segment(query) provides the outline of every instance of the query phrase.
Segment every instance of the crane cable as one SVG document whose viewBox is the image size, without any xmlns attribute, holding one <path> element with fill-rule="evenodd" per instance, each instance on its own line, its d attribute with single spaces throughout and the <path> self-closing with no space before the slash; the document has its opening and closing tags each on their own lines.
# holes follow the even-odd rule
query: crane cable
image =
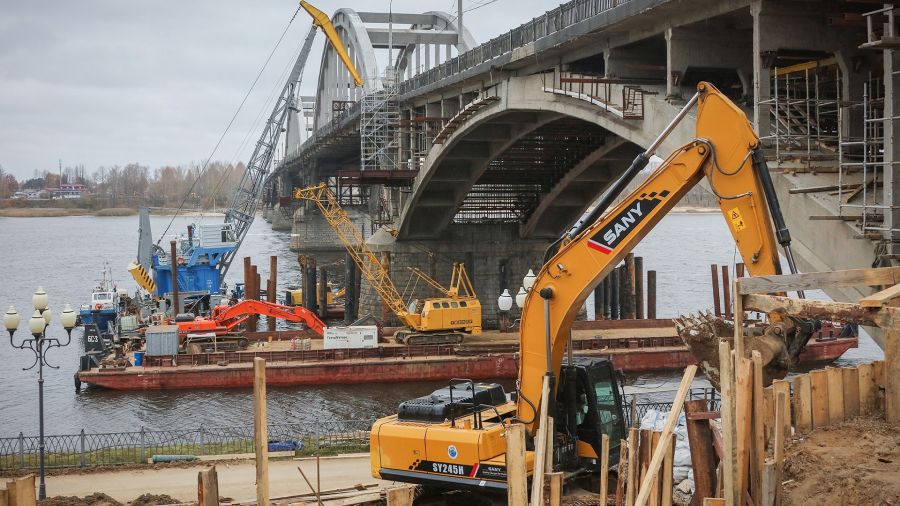
<svg viewBox="0 0 900 506">
<path fill-rule="evenodd" d="M 285 27 L 279 38 L 272 49 L 263 65 L 258 72 L 250 87 L 245 94 L 241 102 L 228 123 L 208 157 L 200 169 L 197 176 L 185 194 L 181 203 L 176 210 L 162 235 L 161 234 L 156 244 L 158 246 L 169 230 L 178 214 L 183 208 L 185 204 L 212 158 L 215 154 L 246 102 L 271 60 L 287 33 L 290 27 L 300 11 L 301 7 L 298 7 Z"/>
</svg>

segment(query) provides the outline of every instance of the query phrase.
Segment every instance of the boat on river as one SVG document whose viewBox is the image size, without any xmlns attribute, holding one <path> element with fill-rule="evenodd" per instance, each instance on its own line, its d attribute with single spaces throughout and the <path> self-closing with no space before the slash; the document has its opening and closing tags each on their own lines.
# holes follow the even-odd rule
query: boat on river
<svg viewBox="0 0 900 506">
<path fill-rule="evenodd" d="M 90 302 L 81 305 L 78 316 L 78 325 L 96 325 L 103 333 L 107 330 L 110 322 L 115 322 L 119 311 L 119 295 L 116 285 L 113 281 L 110 267 L 106 264 L 101 273 L 101 277 L 91 293 Z"/>
</svg>

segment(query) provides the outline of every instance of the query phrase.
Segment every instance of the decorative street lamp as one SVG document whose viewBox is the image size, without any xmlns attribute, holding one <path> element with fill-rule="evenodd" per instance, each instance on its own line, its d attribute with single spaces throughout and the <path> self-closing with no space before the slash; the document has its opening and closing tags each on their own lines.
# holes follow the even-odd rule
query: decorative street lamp
<svg viewBox="0 0 900 506">
<path fill-rule="evenodd" d="M 59 368 L 49 364 L 46 360 L 46 354 L 51 348 L 67 346 L 71 340 L 71 332 L 76 324 L 76 315 L 67 303 L 60 315 L 60 321 L 68 336 L 65 342 L 61 342 L 58 338 L 46 338 L 46 330 L 50 323 L 52 314 L 49 308 L 49 297 L 40 286 L 31 298 L 35 310 L 28 322 L 28 328 L 33 337 L 32 339 L 24 339 L 18 346 L 14 343 L 13 336 L 19 326 L 21 319 L 15 308 L 11 306 L 4 315 L 3 322 L 10 336 L 10 343 L 14 348 L 31 350 L 35 356 L 35 363 L 22 370 L 29 370 L 37 366 L 38 370 L 39 401 L 39 437 L 40 471 L 39 500 L 46 500 L 45 471 L 44 414 L 43 391 L 43 365 L 56 369 Z"/>
<path fill-rule="evenodd" d="M 536 276 L 531 268 L 523 278 L 523 283 L 515 297 L 515 303 L 520 308 L 524 308 L 525 301 L 532 288 L 536 281 Z"/>
<path fill-rule="evenodd" d="M 508 312 L 512 307 L 513 299 L 508 290 L 509 289 L 504 289 L 502 293 L 498 298 L 498 308 L 500 312 L 500 320 L 499 322 L 500 332 L 509 332 L 509 319 Z"/>
</svg>

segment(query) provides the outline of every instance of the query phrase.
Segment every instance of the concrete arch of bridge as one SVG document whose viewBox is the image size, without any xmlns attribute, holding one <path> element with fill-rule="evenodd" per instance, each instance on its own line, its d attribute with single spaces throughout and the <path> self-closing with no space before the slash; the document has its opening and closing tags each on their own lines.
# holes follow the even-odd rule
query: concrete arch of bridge
<svg viewBox="0 0 900 506">
<path fill-rule="evenodd" d="M 536 211 L 519 227 L 522 238 L 558 236 L 561 222 L 576 218 L 594 199 L 581 195 L 577 206 L 571 204 L 564 216 L 552 216 L 559 208 L 553 206 L 553 199 L 564 199 L 579 190 L 574 186 L 585 182 L 574 175 L 606 170 L 605 179 L 593 185 L 595 196 L 602 192 L 609 180 L 614 178 L 629 165 L 621 160 L 637 153 L 636 146 L 648 146 L 678 109 L 662 100 L 648 99 L 645 103 L 645 120 L 622 120 L 583 100 L 543 91 L 543 81 L 539 75 L 508 79 L 497 86 L 496 94 L 500 99 L 476 112 L 441 144 L 432 146 L 414 183 L 410 197 L 404 205 L 400 220 L 399 235 L 400 239 L 427 239 L 437 237 L 450 224 L 463 201 L 492 161 L 499 156 L 519 139 L 545 124 L 561 118 L 571 117 L 599 126 L 621 139 L 621 144 L 601 146 L 582 163 L 572 168 L 576 171 L 564 178 L 550 191 Z M 693 130 L 681 126 L 662 148 L 672 148 L 693 135 Z M 616 163 L 604 164 L 603 159 L 615 155 Z"/>
</svg>

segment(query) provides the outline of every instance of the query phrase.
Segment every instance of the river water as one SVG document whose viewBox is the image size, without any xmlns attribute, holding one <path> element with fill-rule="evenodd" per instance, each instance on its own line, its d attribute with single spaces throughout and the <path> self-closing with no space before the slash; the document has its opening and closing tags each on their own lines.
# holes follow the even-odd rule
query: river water
<svg viewBox="0 0 900 506">
<path fill-rule="evenodd" d="M 67 302 L 76 310 L 91 294 L 106 261 L 112 269 L 115 280 L 132 292 L 136 286 L 124 268 L 136 256 L 138 217 L 118 217 L 0 218 L 0 313 L 13 304 L 24 319 L 14 341 L 27 337 L 27 321 L 31 312 L 31 295 L 39 285 L 48 292 L 54 319 L 47 335 L 66 339 L 57 317 Z M 59 369 L 45 369 L 45 416 L 48 434 L 131 431 L 140 429 L 194 428 L 201 424 L 211 426 L 252 425 L 252 391 L 246 390 L 119 392 L 88 388 L 76 394 L 72 378 L 83 350 L 80 329 L 74 330 L 71 345 L 49 351 L 48 361 Z M 658 317 L 668 317 L 712 306 L 709 265 L 713 263 L 733 265 L 738 256 L 722 216 L 717 214 L 670 214 L 634 251 L 644 258 L 645 269 L 657 269 Z M 268 413 L 270 423 L 314 422 L 320 420 L 367 419 L 395 412 L 399 401 L 427 394 L 441 385 L 437 383 L 403 383 L 281 388 L 269 388 Z M 33 363 L 32 353 L 12 348 L 4 331 L 0 338 L 0 437 L 37 433 L 38 394 L 36 369 L 22 371 Z M 269 255 L 279 256 L 279 291 L 300 278 L 295 255 L 288 248 L 290 233 L 272 231 L 267 223 L 257 218 L 241 248 L 239 258 L 250 255 L 259 266 L 263 280 L 267 277 Z M 863 337 L 859 349 L 850 350 L 839 362 L 848 364 L 879 359 L 883 354 L 869 338 Z M 629 383 L 668 389 L 677 381 L 678 373 L 630 376 Z M 162 245 L 192 222 L 222 220 L 215 217 L 177 217 Z M 152 216 L 151 222 L 155 238 L 165 229 L 171 218 Z M 225 277 L 230 286 L 242 279 L 240 264 Z M 496 294 L 484 294 L 484 304 L 494 303 Z"/>
</svg>

